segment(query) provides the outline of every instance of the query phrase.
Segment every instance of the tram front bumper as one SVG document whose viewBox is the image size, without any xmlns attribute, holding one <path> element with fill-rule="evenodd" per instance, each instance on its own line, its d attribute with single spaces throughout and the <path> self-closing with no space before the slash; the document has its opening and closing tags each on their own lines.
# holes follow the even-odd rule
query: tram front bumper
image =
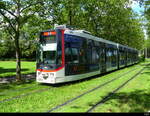
<svg viewBox="0 0 150 116">
<path fill-rule="evenodd" d="M 47 72 L 43 72 L 37 71 L 36 80 L 37 82 L 42 83 L 55 83 L 55 73 Z"/>
</svg>

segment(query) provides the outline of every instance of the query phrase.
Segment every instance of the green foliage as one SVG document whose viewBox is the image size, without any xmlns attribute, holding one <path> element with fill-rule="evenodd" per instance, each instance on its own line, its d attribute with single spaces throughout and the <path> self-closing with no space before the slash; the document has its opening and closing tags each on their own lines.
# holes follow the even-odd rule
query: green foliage
<svg viewBox="0 0 150 116">
<path fill-rule="evenodd" d="M 71 25 L 80 29 L 84 29 L 91 32 L 96 36 L 101 37 L 105 39 L 120 43 L 124 45 L 126 45 L 139 49 L 143 49 L 144 37 L 143 30 L 142 32 L 141 26 L 142 26 L 140 22 L 141 20 L 133 13 L 132 9 L 128 7 L 127 2 L 128 4 L 128 0 L 114 0 L 108 1 L 88 0 L 82 0 L 74 1 L 76 0 L 71 0 L 65 1 L 67 0 L 60 0 L 62 1 L 57 2 L 59 1 L 54 2 L 51 1 L 52 6 L 50 6 L 49 13 L 46 11 L 45 15 L 49 16 L 52 15 L 52 21 L 54 25 L 54 23 L 63 24 L 67 24 Z M 51 3 L 47 1 L 47 6 L 48 8 L 48 3 Z M 52 8 L 56 5 L 58 7 Z"/>
<path fill-rule="evenodd" d="M 145 60 L 145 56 L 143 54 L 141 57 L 140 55 L 139 62 L 144 62 Z"/>
<path fill-rule="evenodd" d="M 150 48 L 150 39 L 149 37 L 146 41 L 145 39 L 145 46 L 148 48 Z"/>
<path fill-rule="evenodd" d="M 15 53 L 14 44 L 11 43 L 13 43 L 11 39 L 7 36 L 9 35 L 7 34 L 3 31 L 0 32 L 1 34 L 0 33 L 1 37 L 4 37 L 0 39 L 0 58 L 6 56 L 4 57 L 10 58 L 15 57 Z"/>
<path fill-rule="evenodd" d="M 15 14 L 17 8 L 16 3 L 19 1 L 20 3 L 20 11 L 21 13 L 18 19 L 20 23 L 20 35 L 19 40 L 22 57 L 26 58 L 35 57 L 36 43 L 36 39 L 39 38 L 38 33 L 42 30 L 53 28 L 54 24 L 65 24 L 70 25 L 79 29 L 84 29 L 91 32 L 94 35 L 102 38 L 133 47 L 139 49 L 143 49 L 144 43 L 144 35 L 141 26 L 141 19 L 137 15 L 133 13 L 132 9 L 128 5 L 128 0 L 70 0 L 39 0 L 41 1 L 36 0 L 12 0 L 8 1 L 2 0 L 0 3 L 0 8 L 1 14 L 6 12 L 10 14 L 9 16 L 1 18 L 2 16 L 0 14 L 0 19 L 4 23 L 0 26 L 3 31 L 2 39 L 11 40 L 9 44 L 5 41 L 0 49 L 1 57 L 14 56 L 10 53 L 15 53 L 15 47 L 13 43 L 13 40 L 15 33 L 14 29 L 16 24 L 17 18 L 14 18 L 13 14 Z M 4 46 L 7 45 L 7 50 Z M 13 13 L 9 13 L 10 10 Z M 141 0 L 138 2 L 143 2 Z M 9 20 L 11 22 L 8 22 L 8 18 Z"/>
<path fill-rule="evenodd" d="M 148 39 L 146 43 L 146 46 L 149 47 L 150 47 L 150 43 L 149 42 L 150 40 L 150 0 L 145 0 L 144 3 L 145 11 L 144 12 L 144 16 L 145 16 L 147 20 L 146 25 L 147 31 Z M 149 43 L 149 45 L 147 44 Z"/>
<path fill-rule="evenodd" d="M 1 44 L 3 44 L 0 49 L 1 54 L 1 57 L 7 57 L 5 58 L 11 57 L 15 57 L 16 55 L 15 56 L 16 52 L 20 58 L 22 53 L 22 56 L 22 57 L 27 58 L 34 57 L 35 59 L 36 42 L 37 34 L 40 30 L 45 29 L 45 28 L 42 23 L 47 21 L 42 20 L 39 16 L 36 16 L 36 13 L 40 11 L 43 2 L 41 0 L 40 2 L 36 0 L 13 0 L 7 1 L 3 0 L 0 5 L 6 6 L 0 8 L 0 18 L 2 23 L 1 28 L 2 32 L 3 30 L 2 38 L 1 36 L 2 41 Z M 21 53 L 18 52 L 20 52 L 19 48 L 20 50 L 21 48 Z M 7 48 L 7 49 L 4 48 L 8 47 Z M 44 27 L 43 29 L 42 26 Z"/>
</svg>

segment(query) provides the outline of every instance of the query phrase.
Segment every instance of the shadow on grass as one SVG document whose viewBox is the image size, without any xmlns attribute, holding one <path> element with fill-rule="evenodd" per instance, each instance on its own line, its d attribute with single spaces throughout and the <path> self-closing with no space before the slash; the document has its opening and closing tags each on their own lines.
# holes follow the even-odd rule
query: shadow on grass
<svg viewBox="0 0 150 116">
<path fill-rule="evenodd" d="M 0 67 L 0 74 L 9 73 L 15 73 L 16 72 L 16 68 L 11 68 L 7 69 Z M 21 71 L 28 71 L 30 69 L 21 69 Z"/>
<path fill-rule="evenodd" d="M 15 87 L 19 85 L 21 85 L 25 84 L 23 85 L 27 84 L 31 84 L 36 81 L 34 80 L 36 79 L 31 79 L 29 80 L 24 80 L 20 82 L 16 82 L 5 84 L 0 84 L 0 92 L 2 92 L 6 90 L 10 90 L 11 88 L 11 90 L 16 89 Z"/>
<path fill-rule="evenodd" d="M 150 69 L 150 65 L 148 65 L 147 67 L 146 65 L 146 69 Z"/>
<path fill-rule="evenodd" d="M 6 90 L 13 89 L 14 87 L 10 84 L 0 84 L 0 93 Z"/>
<path fill-rule="evenodd" d="M 145 112 L 149 110 L 150 110 L 150 91 L 148 92 L 145 90 L 135 90 L 135 91 L 127 93 L 128 92 L 124 92 L 116 93 L 111 97 L 110 96 L 109 100 L 117 100 L 118 103 L 117 106 L 115 106 L 117 105 L 112 103 L 114 102 L 109 102 L 105 104 L 109 104 L 114 105 L 114 107 L 118 107 L 118 108 L 122 109 L 123 105 L 127 105 L 127 106 L 125 107 L 127 108 L 128 105 L 129 108 L 128 108 L 129 109 L 124 109 L 124 111 L 126 110 L 128 112 Z M 110 107 L 109 109 L 111 109 Z"/>
<path fill-rule="evenodd" d="M 150 66 L 146 66 L 145 70 L 149 70 L 145 72 L 145 71 L 140 74 L 145 74 L 150 75 Z"/>
<path fill-rule="evenodd" d="M 17 82 L 13 81 L 15 80 L 15 74 L 13 74 L 10 76 L 9 76 L 6 74 L 6 77 L 5 74 L 6 73 L 14 73 L 16 72 L 16 69 L 15 68 L 5 69 L 1 67 L 0 68 L 0 74 L 4 74 L 4 75 L 0 76 L 0 78 L 5 78 L 6 79 L 8 83 L 0 83 L 0 92 L 5 90 L 8 89 L 6 90 L 11 89 L 12 89 L 16 86 L 22 84 L 33 83 L 31 82 L 35 81 L 35 79 L 33 80 L 27 80 L 27 82 L 24 78 L 21 82 Z M 28 71 L 28 69 L 21 69 L 21 71 Z"/>
<path fill-rule="evenodd" d="M 149 72 L 144 72 L 140 74 L 145 74 L 150 75 L 150 70 Z"/>
</svg>

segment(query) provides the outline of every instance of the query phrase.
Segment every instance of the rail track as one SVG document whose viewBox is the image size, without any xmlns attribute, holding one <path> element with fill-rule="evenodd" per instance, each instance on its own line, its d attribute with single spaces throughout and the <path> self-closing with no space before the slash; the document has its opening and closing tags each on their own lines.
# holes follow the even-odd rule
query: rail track
<svg viewBox="0 0 150 116">
<path fill-rule="evenodd" d="M 6 99 L 0 100 L 0 103 L 4 103 L 5 102 L 14 100 L 20 98 L 30 95 L 34 93 L 40 93 L 48 90 L 52 88 L 50 87 L 46 88 L 40 89 L 34 91 L 23 94 L 16 96 Z"/>
<path fill-rule="evenodd" d="M 137 67 L 135 68 L 120 75 L 115 78 L 112 79 L 104 83 L 97 86 L 96 87 L 89 90 L 73 98 L 69 100 L 68 100 L 62 104 L 56 106 L 45 112 L 48 113 L 49 113 L 53 111 L 63 107 L 76 100 L 89 93 L 101 88 L 110 83 L 128 74 L 131 72 L 137 70 L 135 69 L 139 69 Z"/>
<path fill-rule="evenodd" d="M 34 87 L 39 85 L 35 84 L 34 85 L 27 87 L 25 87 L 17 89 L 5 91 L 6 92 L 1 92 L 0 95 L 3 95 L 8 94 L 9 91 L 10 93 L 13 92 L 23 91 L 24 90 L 34 88 Z M 15 78 L 10 78 L 9 76 L 9 80 L 13 79 Z M 35 78 L 30 78 L 33 80 L 35 80 Z M 30 75 L 31 75 L 31 74 L 30 73 Z M 25 75 L 24 74 L 24 76 L 25 76 Z"/>
<path fill-rule="evenodd" d="M 114 95 L 114 93 L 115 93 L 125 86 L 125 85 L 138 76 L 145 68 L 146 67 L 143 68 L 137 73 L 129 79 L 122 84 L 111 92 L 106 95 L 103 99 L 99 101 L 89 109 L 85 112 L 89 113 L 92 112 L 95 108 L 103 104 L 107 101 L 108 101 L 110 97 Z"/>
<path fill-rule="evenodd" d="M 68 104 L 76 100 L 77 99 L 78 99 L 85 95 L 98 89 L 103 87 L 108 84 L 122 77 L 135 70 L 139 68 L 137 67 L 135 67 L 135 68 L 128 71 L 122 74 L 121 74 L 115 78 L 112 79 L 108 81 L 97 86 L 96 87 L 89 90 L 69 100 L 68 100 L 62 104 L 58 105 L 47 111 L 46 112 L 48 113 L 60 108 L 67 105 Z M 96 103 L 93 107 L 88 110 L 87 111 L 87 112 L 91 112 L 98 106 L 104 102 L 105 103 L 109 97 L 110 97 L 116 92 L 124 86 L 130 81 L 143 71 L 145 67 L 143 69 L 139 71 L 135 76 L 128 80 L 120 86 L 113 91 L 103 98 L 104 99 Z M 48 88 L 44 88 L 35 90 L 30 92 L 21 94 L 7 99 L 0 100 L 0 103 L 2 103 L 10 101 L 21 98 L 26 96 L 31 95 L 35 93 L 39 93 L 50 90 L 51 89 L 53 88 L 49 87 Z M 20 91 L 31 88 L 34 86 L 30 87 L 21 88 L 17 90 L 12 90 L 15 91 Z"/>
<path fill-rule="evenodd" d="M 64 105 L 69 103 L 81 97 L 86 94 L 91 92 L 108 84 L 111 82 L 116 80 L 129 73 L 137 69 L 137 67 L 129 71 L 122 74 L 116 78 L 114 78 L 102 84 L 101 84 L 94 88 L 76 97 L 70 100 L 69 100 L 66 102 L 62 104 L 55 107 L 55 108 L 53 108 L 47 112 L 51 112 L 52 111 L 61 107 L 64 106 Z M 0 100 L 0 103 L 2 103 L 10 101 L 21 98 L 26 96 L 31 95 L 35 93 L 38 93 L 46 91 L 53 88 L 49 87 L 48 88 L 44 88 L 35 90 L 27 93 L 23 93 L 19 95 L 11 97 L 6 99 Z M 15 90 L 13 90 L 7 91 L 8 94 L 8 92 L 12 92 L 23 91 L 24 90 L 33 88 L 35 86 L 29 86 L 31 87 L 26 87 Z M 4 93 L 0 93 L 0 95 L 2 95 L 6 94 L 6 92 L 3 92 Z M 57 107 L 59 107 L 57 108 L 56 107 Z"/>
<path fill-rule="evenodd" d="M 1 92 L 0 95 L 4 95 L 9 93 L 8 92 L 12 93 L 10 92 L 16 92 L 25 90 L 33 88 L 36 86 L 39 86 L 35 84 L 36 85 L 28 86 L 30 87 L 25 87 L 13 90 L 9 90 L 4 92 Z"/>
</svg>

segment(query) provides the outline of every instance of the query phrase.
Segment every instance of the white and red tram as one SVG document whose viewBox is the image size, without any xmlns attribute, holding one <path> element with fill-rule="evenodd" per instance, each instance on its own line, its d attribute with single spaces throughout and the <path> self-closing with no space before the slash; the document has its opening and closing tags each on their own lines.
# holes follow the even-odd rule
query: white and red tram
<svg viewBox="0 0 150 116">
<path fill-rule="evenodd" d="M 42 31 L 40 34 L 40 39 L 37 51 L 37 62 L 36 81 L 40 83 L 51 83 L 51 84 L 67 82 L 81 79 L 85 78 L 110 71 L 122 68 L 123 67 L 134 64 L 138 62 L 138 52 L 136 49 L 132 48 L 116 43 L 97 37 L 93 36 L 88 32 L 83 30 L 76 30 L 67 28 L 64 24 L 60 26 L 56 26 L 54 30 L 50 30 Z"/>
</svg>

